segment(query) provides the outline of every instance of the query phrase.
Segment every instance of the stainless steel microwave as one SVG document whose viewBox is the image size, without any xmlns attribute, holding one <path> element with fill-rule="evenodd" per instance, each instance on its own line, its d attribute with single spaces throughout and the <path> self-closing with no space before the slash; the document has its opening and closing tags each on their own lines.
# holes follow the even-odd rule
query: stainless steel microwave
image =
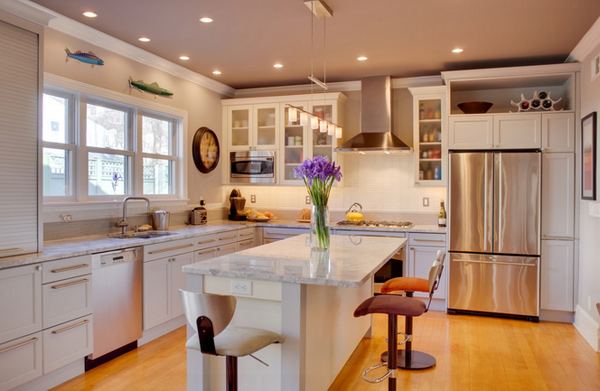
<svg viewBox="0 0 600 391">
<path fill-rule="evenodd" d="M 242 152 L 230 152 L 230 183 L 276 183 L 276 152 L 272 151 L 244 151 Z"/>
</svg>

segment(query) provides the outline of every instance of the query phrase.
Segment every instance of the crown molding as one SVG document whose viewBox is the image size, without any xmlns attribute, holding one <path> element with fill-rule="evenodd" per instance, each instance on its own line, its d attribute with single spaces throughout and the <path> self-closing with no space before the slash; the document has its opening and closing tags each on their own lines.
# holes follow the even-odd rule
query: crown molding
<svg viewBox="0 0 600 391">
<path fill-rule="evenodd" d="M 108 35 L 29 1 L 30 0 L 19 0 L 23 3 L 31 6 L 54 16 L 54 19 L 50 20 L 48 27 L 60 32 L 67 34 L 138 62 L 155 68 L 180 78 L 191 82 L 228 97 L 233 97 L 235 94 L 235 89 L 231 87 L 190 70 L 163 58 Z M 15 0 L 3 0 L 11 2 Z"/>
<path fill-rule="evenodd" d="M 567 60 L 568 61 L 582 62 L 585 58 L 592 54 L 592 50 L 600 43 L 600 16 L 596 21 L 583 37 L 572 51 L 569 56 Z"/>
<path fill-rule="evenodd" d="M 50 20 L 56 17 L 54 13 L 44 8 L 41 8 L 28 1 L 8 0 L 0 0 L 0 10 L 1 10 L 18 17 L 41 26 L 48 26 Z"/>
</svg>

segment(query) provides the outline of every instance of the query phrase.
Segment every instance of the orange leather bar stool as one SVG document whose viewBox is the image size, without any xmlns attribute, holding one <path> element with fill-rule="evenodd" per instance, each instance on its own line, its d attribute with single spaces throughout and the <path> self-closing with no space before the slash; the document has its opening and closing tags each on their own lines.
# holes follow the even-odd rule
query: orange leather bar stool
<svg viewBox="0 0 600 391">
<path fill-rule="evenodd" d="M 385 295 L 395 292 L 404 292 L 406 298 L 412 298 L 414 292 L 420 292 L 429 293 L 429 301 L 426 307 L 425 312 L 429 309 L 433 295 L 438 286 L 443 268 L 443 264 L 445 257 L 445 251 L 438 250 L 435 260 L 430 270 L 428 279 L 411 277 L 399 277 L 391 279 L 385 282 L 381 289 L 381 293 Z M 424 352 L 412 350 L 413 316 L 407 315 L 405 319 L 405 331 L 400 333 L 405 335 L 404 342 L 399 343 L 405 343 L 405 349 L 398 350 L 398 368 L 407 369 L 424 369 L 429 368 L 435 365 L 436 361 L 434 357 Z M 381 358 L 383 362 L 388 361 L 388 352 L 384 352 Z"/>
<path fill-rule="evenodd" d="M 237 358 L 248 355 L 265 365 L 268 365 L 251 354 L 273 343 L 282 343 L 285 339 L 280 335 L 270 331 L 247 327 L 241 327 L 229 325 L 236 309 L 236 297 L 230 296 L 198 293 L 185 291 L 180 289 L 180 296 L 186 318 L 197 333 L 186 342 L 186 348 L 198 350 L 205 354 L 221 356 L 226 356 L 226 375 L 227 391 L 238 391 Z"/>
</svg>

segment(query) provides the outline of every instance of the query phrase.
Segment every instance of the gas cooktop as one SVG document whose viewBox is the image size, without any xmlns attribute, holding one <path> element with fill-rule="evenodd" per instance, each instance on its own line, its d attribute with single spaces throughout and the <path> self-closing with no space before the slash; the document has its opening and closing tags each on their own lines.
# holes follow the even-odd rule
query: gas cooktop
<svg viewBox="0 0 600 391">
<path fill-rule="evenodd" d="M 361 226 L 366 227 L 389 228 L 395 228 L 410 229 L 415 225 L 411 222 L 391 221 L 380 221 L 368 220 L 357 222 L 352 222 L 343 220 L 345 221 L 339 221 L 336 225 L 343 226 Z"/>
</svg>

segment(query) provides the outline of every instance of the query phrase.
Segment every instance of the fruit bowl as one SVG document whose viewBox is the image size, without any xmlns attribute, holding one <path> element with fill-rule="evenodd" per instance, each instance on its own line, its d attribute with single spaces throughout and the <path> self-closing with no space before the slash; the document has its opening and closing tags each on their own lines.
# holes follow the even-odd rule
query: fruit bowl
<svg viewBox="0 0 600 391">
<path fill-rule="evenodd" d="M 473 102 L 465 102 L 456 105 L 466 114 L 475 114 L 486 113 L 493 105 L 493 103 L 487 102 L 482 102 L 477 101 Z"/>
</svg>

